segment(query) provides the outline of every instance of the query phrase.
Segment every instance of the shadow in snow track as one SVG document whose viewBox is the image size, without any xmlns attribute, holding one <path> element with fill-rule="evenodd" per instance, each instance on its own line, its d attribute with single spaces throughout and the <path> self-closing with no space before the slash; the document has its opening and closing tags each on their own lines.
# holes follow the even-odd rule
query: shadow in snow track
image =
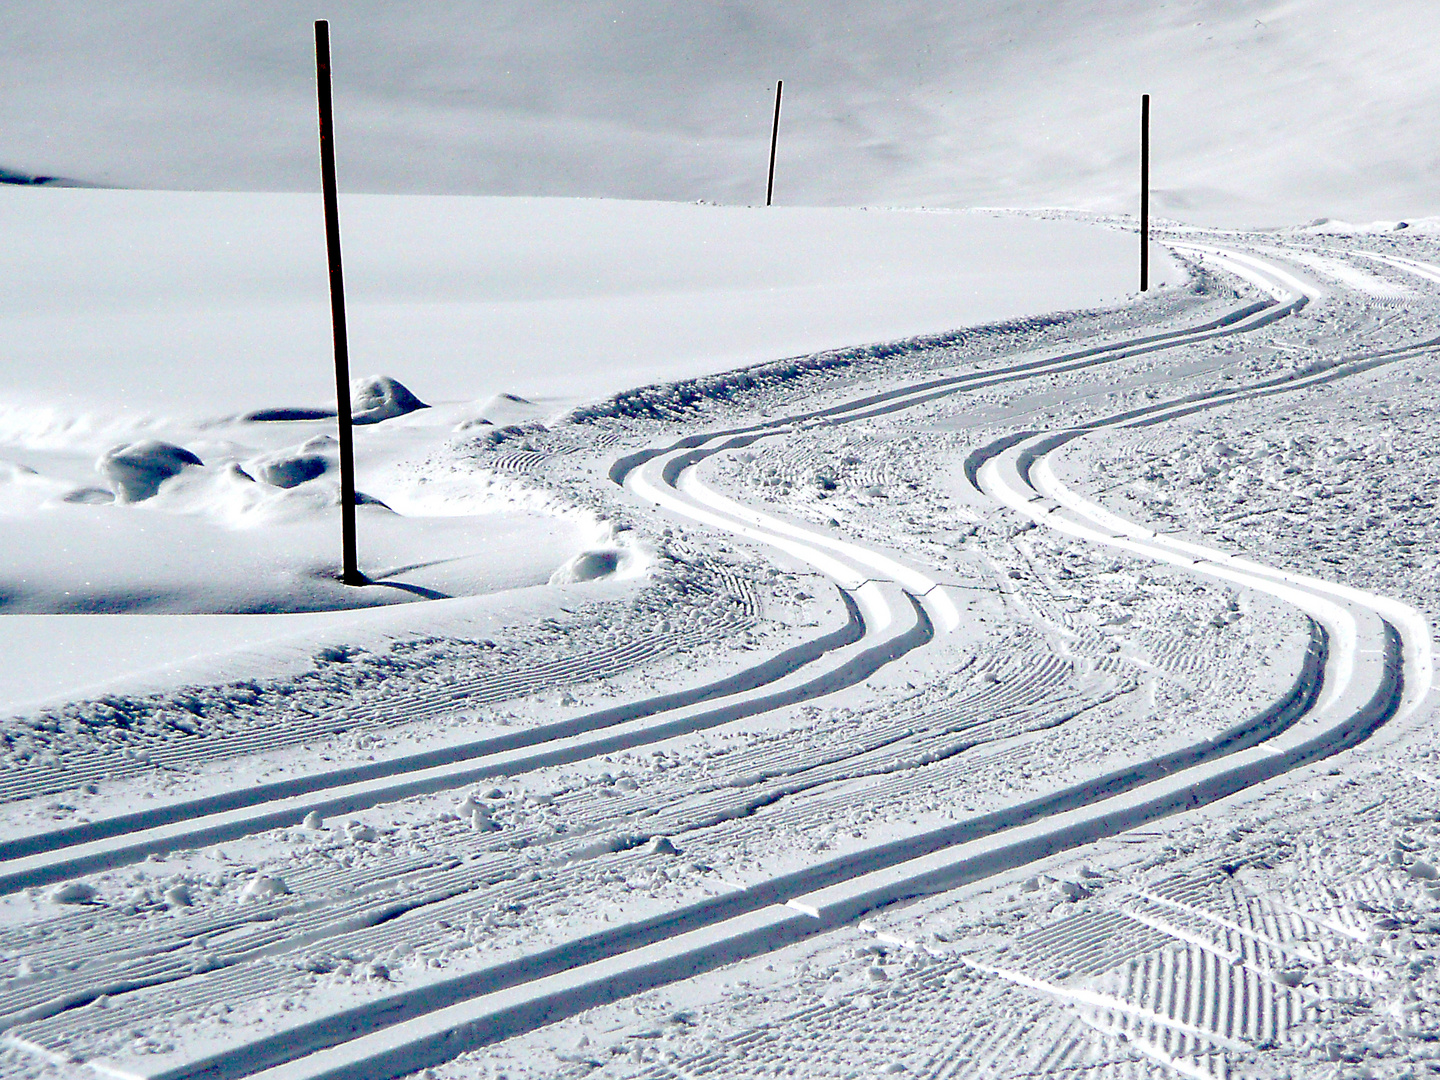
<svg viewBox="0 0 1440 1080">
<path fill-rule="evenodd" d="M 852 597 L 843 590 L 838 590 L 847 618 L 839 628 L 783 651 L 752 667 L 706 684 L 511 733 L 347 769 L 335 770 L 164 806 L 12 840 L 0 842 L 0 862 L 151 828 L 352 784 L 406 774 L 542 744 L 755 689 L 778 680 L 862 639 L 865 632 L 864 620 Z M 3 865 L 0 865 L 0 892 L 4 892 Z"/>
<path fill-rule="evenodd" d="M 468 757 L 455 767 L 443 767 L 430 774 L 403 773 L 388 783 L 357 784 L 353 790 L 331 787 L 311 795 L 292 797 L 195 818 L 172 818 L 171 824 L 131 830 L 32 854 L 13 856 L 0 866 L 0 894 L 59 881 L 78 875 L 135 863 L 150 854 L 232 840 L 264 830 L 295 825 L 311 809 L 325 815 L 350 813 L 398 799 L 452 789 L 485 778 L 569 763 L 723 725 L 739 719 L 812 700 L 860 683 L 880 668 L 932 640 L 934 629 L 918 600 L 904 593 L 914 614 L 908 625 L 895 624 L 868 646 L 855 650 L 852 645 L 864 639 L 863 620 L 847 595 L 853 622 L 829 638 L 834 642 L 860 628 L 855 640 L 828 652 L 848 647 L 853 653 L 829 669 L 764 692 L 744 692 L 731 704 L 610 733 L 605 728 L 619 726 L 619 721 L 582 730 L 568 741 L 553 736 L 538 742 L 528 738 L 521 750 L 529 753 Z M 593 723 L 596 713 L 569 723 Z M 781 681 L 779 674 L 762 685 Z M 175 813 L 173 807 L 155 813 Z M 11 841 L 11 848 L 27 842 Z"/>
</svg>

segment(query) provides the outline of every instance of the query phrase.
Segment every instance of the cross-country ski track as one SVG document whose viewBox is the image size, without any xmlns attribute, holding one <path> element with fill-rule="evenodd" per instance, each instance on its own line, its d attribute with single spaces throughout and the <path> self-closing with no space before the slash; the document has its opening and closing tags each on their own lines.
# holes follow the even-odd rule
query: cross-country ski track
<svg viewBox="0 0 1440 1080">
<path fill-rule="evenodd" d="M 300 987 L 315 971 L 280 959 L 423 948 L 435 919 L 454 925 L 505 909 L 540 914 L 568 896 L 668 864 L 664 837 L 703 866 L 710 852 L 750 842 L 758 815 L 801 832 L 826 819 L 855 778 L 875 777 L 871 798 L 907 795 L 1034 745 L 1050 729 L 1134 689 L 1123 663 L 1021 655 L 949 701 L 835 735 L 800 754 L 782 738 L 753 740 L 724 761 L 726 780 L 710 790 L 576 791 L 560 797 L 587 827 L 553 836 L 490 828 L 482 807 L 446 826 L 444 854 L 393 853 L 346 869 L 344 892 L 316 901 L 339 866 L 287 877 L 284 890 L 246 905 L 122 926 L 125 913 L 85 906 L 48 924 L 43 944 L 0 929 L 0 948 L 27 956 L 31 973 L 0 986 L 0 1019 L 8 1044 L 35 1058 L 108 1076 L 376 1080 L 403 1075 L 626 996 L 840 929 L 894 902 L 929 896 L 1207 804 L 1358 744 L 1383 724 L 1405 724 L 1432 690 L 1429 619 L 1408 604 L 1150 528 L 1114 513 L 1060 480 L 1051 458 L 1078 441 L 1252 400 L 1320 387 L 1436 350 L 1425 341 L 1396 348 L 1357 348 L 1312 369 L 1183 394 L 1060 429 L 1019 430 L 971 450 L 963 469 L 974 490 L 1040 528 L 1287 604 L 1310 620 L 1310 646 L 1281 692 L 1251 715 L 1152 757 L 1082 779 L 1056 775 L 1043 791 L 942 824 L 925 820 L 832 854 L 788 860 L 743 883 L 715 880 L 662 904 L 642 905 L 623 922 L 570 928 L 471 968 L 312 1005 L 251 1037 L 232 1027 L 207 1053 L 156 1052 L 154 1067 L 117 1052 L 115 1036 L 172 1011 L 208 1015 L 217 1004 L 273 992 L 278 979 Z M 0 848 L 0 884 L 7 893 L 298 825 L 311 811 L 328 818 L 685 738 L 825 699 L 939 647 L 964 624 L 968 578 L 732 496 L 702 476 L 701 463 L 743 451 L 764 455 L 768 439 L 887 417 L 969 392 L 1016 387 L 1186 347 L 1221 345 L 1277 325 L 1322 296 L 1304 275 L 1247 250 L 1185 240 L 1172 245 L 1270 296 L 1199 323 L 892 387 L 823 407 L 629 452 L 608 473 L 632 502 L 700 535 L 720 534 L 827 579 L 848 612 L 844 623 L 723 679 L 452 749 L 279 783 L 7 841 Z M 1264 1031 L 1222 1031 L 1203 1010 L 1155 998 L 1155 985 L 1215 980 L 1217 948 L 1188 924 L 1183 898 L 1137 893 L 1121 920 L 1188 944 L 1186 976 L 1141 966 L 1105 992 L 1067 990 L 1060 981 L 963 958 L 937 958 L 926 979 L 961 970 L 1073 1006 L 1067 1026 L 1125 1033 L 1138 1054 L 1184 1075 L 1212 1075 L 1208 1055 L 1266 1037 Z M 1261 988 L 1273 965 L 1253 950 L 1295 946 L 1249 940 L 1224 955 Z M 1382 265 L 1425 279 L 1439 276 L 1426 264 L 1392 258 Z M 524 853 L 541 847 L 566 857 L 531 864 Z"/>
</svg>

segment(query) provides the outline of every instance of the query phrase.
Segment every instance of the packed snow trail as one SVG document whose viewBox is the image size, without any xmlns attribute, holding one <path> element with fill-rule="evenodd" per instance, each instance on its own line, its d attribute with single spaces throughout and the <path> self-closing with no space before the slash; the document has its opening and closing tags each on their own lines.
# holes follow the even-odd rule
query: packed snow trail
<svg viewBox="0 0 1440 1080">
<path fill-rule="evenodd" d="M 1397 709 L 1411 711 L 1429 684 L 1429 629 L 1420 637 L 1413 612 L 1355 591 L 1328 591 L 1313 579 L 1247 564 L 1112 519 L 1056 482 L 1043 456 L 1066 440 L 1108 424 L 1139 426 L 1240 399 L 1321 384 L 1434 347 L 1425 344 L 1368 355 L 1310 374 L 1172 401 L 1053 436 L 1012 439 L 974 456 L 969 472 L 988 490 L 1028 516 L 1131 551 L 1296 601 L 1327 629 L 1290 691 L 1275 707 L 1204 744 L 948 829 L 919 833 L 745 887 L 723 898 L 528 956 L 502 973 L 494 968 L 343 1012 L 305 1033 L 290 1029 L 208 1059 L 162 1069 L 157 1075 L 240 1076 L 271 1063 L 273 1076 L 394 1076 L 600 1002 L 717 966 L 850 921 L 855 915 L 901 898 L 931 893 L 1219 796 L 1352 742 Z M 745 506 L 702 483 L 694 467 L 706 457 L 792 430 L 798 422 L 843 423 L 921 404 L 960 390 L 1062 371 L 1166 346 L 1150 338 L 1001 370 L 921 383 L 824 410 L 634 455 L 611 472 L 635 494 L 691 520 L 744 537 L 812 565 L 855 593 L 866 646 L 881 665 L 897 636 L 950 628 L 956 609 L 940 577 L 868 548 Z M 198 987 L 207 980 L 233 998 L 262 991 L 236 962 L 224 958 L 222 945 L 211 962 L 233 965 L 198 980 L 183 965 L 167 973 L 117 968 L 108 1010 L 69 1011 L 96 988 L 89 972 L 76 972 L 81 998 L 45 999 L 17 1013 L 10 1005 L 11 1041 L 47 1054 L 57 1037 L 120 1022 L 143 995 L 124 992 L 148 979 Z M 1286 295 L 1221 327 L 1166 335 L 1172 341 L 1206 340 L 1253 319 L 1298 310 L 1306 298 Z M 432 870 L 430 906 L 465 900 L 473 870 L 457 866 Z M 392 911 L 378 925 L 356 908 L 357 932 L 404 942 L 407 924 Z M 277 937 L 247 944 L 255 956 L 279 948 L 285 934 L 334 934 L 321 911 L 315 931 L 295 923 Z M 359 807 L 399 796 L 393 787 L 336 794 Z M 613 729 L 588 746 L 558 747 L 560 761 L 601 753 Z M 1258 274 L 1255 259 L 1229 251 L 1218 257 Z M 457 775 L 424 777 L 434 791 L 466 782 Z M 515 751 L 540 765 L 547 746 Z M 214 926 L 205 935 L 225 941 L 238 929 Z M 263 818 L 228 823 L 239 837 Z M 696 827 L 692 809 L 667 831 Z M 662 736 L 653 730 L 633 733 L 638 745 Z M 510 759 L 500 771 L 512 776 L 524 762 Z M 1386 631 L 1387 618 L 1399 628 L 1403 647 Z M 156 852 L 179 842 L 155 835 Z M 98 1069 L 134 1069 L 89 1058 Z M 772 798 L 804 788 L 788 781 Z"/>
<path fill-rule="evenodd" d="M 746 443 L 754 438 L 721 438 L 696 449 L 653 458 L 631 472 L 626 483 L 637 495 L 676 515 L 765 544 L 813 566 L 858 597 L 864 612 L 881 630 L 895 620 L 897 612 L 884 604 L 880 581 L 895 582 L 924 606 L 931 622 L 946 634 L 958 627 L 959 617 L 953 601 L 935 579 L 860 545 L 835 538 L 740 505 L 696 481 L 691 470 L 705 455 Z"/>
<path fill-rule="evenodd" d="M 1359 881 L 1343 881 L 1323 858 L 1321 876 L 1299 895 L 1251 896 L 1231 878 L 1235 864 L 1169 880 L 1117 909 L 1060 918 L 1018 940 L 1035 939 L 1023 952 L 988 966 L 918 942 L 881 934 L 882 941 L 931 958 L 873 1021 L 869 995 L 860 994 L 865 1011 L 824 1005 L 734 1036 L 730 1046 L 646 1071 L 645 1077 L 746 1076 L 812 1051 L 819 1062 L 834 1060 L 821 1049 L 853 1029 L 866 1040 L 880 1039 L 898 1023 L 926 1023 L 902 1002 L 914 1002 L 943 1018 L 951 1009 L 950 976 L 962 969 L 989 973 L 1071 1006 L 1048 1015 L 1073 1015 L 1085 1028 L 1114 1038 L 1105 1042 L 1181 1075 L 1217 1080 L 1228 1074 L 1226 1051 L 1256 1052 L 1294 1038 L 1300 1051 L 1328 1026 L 1313 1004 L 1382 992 L 1383 975 L 1346 963 L 1350 948 L 1405 924 L 1371 914 L 1396 905 L 1408 911 L 1413 898 L 1400 896 L 1393 878 L 1426 884 L 1434 871 L 1421 850 L 1412 869 L 1402 873 L 1400 856 L 1415 848 L 1408 831 L 1397 837 L 1393 865 L 1375 873 L 1371 846 L 1360 851 Z M 1375 632 L 1359 633 L 1367 623 L 1396 642 L 1388 664 L 1403 679 L 1392 699 L 1388 732 L 1415 718 L 1433 683 L 1429 622 L 1413 607 L 1380 595 L 1268 566 L 1134 523 L 1077 495 L 1057 479 L 1050 455 L 1070 442 L 1118 428 L 1148 426 L 1201 410 L 1311 387 L 1409 359 L 1434 359 L 1439 340 L 1314 365 L 1309 372 L 1144 408 L 1049 435 L 1016 435 L 972 456 L 970 478 L 1040 526 L 1197 572 L 1280 594 L 1329 621 L 1351 644 L 1327 659 L 1327 706 L 1376 674 Z M 977 1048 L 973 1032 L 930 1056 L 922 1076 L 949 1076 L 1003 1060 L 1036 1075 L 1063 1068 L 1076 1047 L 1087 1047 L 1083 1067 L 1098 1068 L 1105 1057 L 1100 1044 L 1040 1018 L 1017 1022 L 1026 1046 L 1013 1037 Z M 1274 742 L 1292 763 L 1351 744 L 1368 734 L 1362 719 L 1315 739 L 1314 718 L 1296 726 L 1295 736 L 1311 736 L 1308 748 L 1292 736 Z M 1433 777 L 1413 770 L 1424 788 L 1383 815 L 1393 823 L 1433 821 Z M 1096 993 L 1072 985 L 1086 966 L 1110 974 Z M 1267 265 L 1249 256 L 1232 263 L 1249 271 Z M 1389 296 L 1381 284 L 1359 283 L 1370 295 Z M 1308 1035 L 1286 1033 L 1304 1020 L 1311 1027 Z"/>
<path fill-rule="evenodd" d="M 638 708 L 639 720 L 626 719 L 632 708 L 624 707 L 527 734 L 515 749 L 491 749 L 488 745 L 454 763 L 402 770 L 398 775 L 329 785 L 297 795 L 283 795 L 237 808 L 182 818 L 167 810 L 168 824 L 123 831 L 0 861 L 0 892 L 17 890 L 139 861 L 152 854 L 215 843 L 294 824 L 308 814 L 339 815 L 422 794 L 458 788 L 494 776 L 507 776 L 611 753 L 733 722 L 744 717 L 799 703 L 860 682 L 880 667 L 928 640 L 933 632 L 925 613 L 883 584 L 870 582 L 855 591 L 872 609 L 869 623 L 856 618 L 842 632 L 821 638 L 822 654 L 806 664 L 792 664 L 785 655 L 749 674 L 771 674 L 755 689 L 745 688 L 720 696 L 721 705 L 710 701 L 673 708 Z"/>
<path fill-rule="evenodd" d="M 1407 710 L 1429 689 L 1422 675 L 1429 642 L 1409 642 L 1411 681 L 1402 684 L 1400 650 L 1389 625 L 1356 597 L 1341 605 L 1267 579 L 1261 588 L 1308 609 L 1339 641 L 1339 650 L 1327 657 L 1324 701 L 1258 745 L 1220 745 L 1216 756 L 1200 753 L 1201 762 L 1171 773 L 1167 763 L 1156 771 L 1167 776 L 1134 786 L 1132 777 L 1107 777 L 1078 808 L 1045 813 L 1032 823 L 1004 829 L 788 898 L 785 902 L 592 964 L 451 1006 L 257 1075 L 278 1080 L 317 1080 L 339 1076 L 391 1077 L 452 1057 L 458 1044 L 481 1045 L 527 1029 L 538 1017 L 553 1018 L 843 925 L 879 906 L 941 891 L 1225 796 L 1355 743 L 1400 709 L 1403 684 Z M 1000 500 L 1018 509 L 1031 503 L 1003 480 L 994 481 Z M 977 469 L 988 491 L 997 471 L 990 456 Z M 1237 574 L 1230 579 L 1259 589 L 1255 581 Z M 1141 546 L 1131 550 L 1158 557 Z M 1155 412 L 1176 409 L 1170 402 Z M 1194 568 L 1194 558 L 1180 564 Z"/>
<path fill-rule="evenodd" d="M 955 626 L 954 605 L 939 582 L 884 555 L 749 509 L 701 486 L 686 471 L 705 456 L 807 423 L 841 423 L 889 413 L 958 392 L 1065 372 L 1259 329 L 1302 308 L 1307 299 L 1289 297 L 1249 304 L 1200 325 L 1072 351 L 1053 357 L 984 369 L 867 396 L 854 401 L 742 429 L 682 439 L 667 450 L 648 450 L 619 459 L 609 471 L 613 481 L 639 486 L 648 500 L 741 533 L 763 523 L 753 537 L 781 550 L 808 550 L 842 590 L 852 589 L 869 615 L 868 622 L 855 607 L 848 630 L 821 638 L 718 683 L 463 746 L 267 785 L 255 785 L 214 796 L 0 843 L 0 890 L 15 890 L 141 859 L 152 853 L 215 842 L 286 824 L 310 811 L 343 813 L 414 794 L 457 787 L 530 761 L 548 763 L 567 759 L 559 754 L 515 755 L 507 751 L 525 746 L 584 746 L 567 752 L 583 757 L 637 744 L 637 717 L 664 717 L 691 702 L 715 700 L 762 685 L 850 645 L 874 658 L 893 659 L 866 647 L 896 619 L 909 620 L 904 600 L 887 601 L 875 579 L 896 581 L 923 604 L 932 624 L 944 631 Z M 870 674 L 872 660 L 865 660 L 839 680 L 824 673 L 810 683 L 814 692 L 830 692 Z M 691 709 L 675 722 L 651 724 L 649 739 L 673 736 L 697 710 Z M 576 744 L 574 735 L 617 725 L 623 730 Z M 711 713 L 722 724 L 737 715 L 722 709 Z M 673 487 L 682 473 L 689 492 Z"/>
<path fill-rule="evenodd" d="M 348 1075 L 369 1049 L 366 1075 L 382 1075 L 433 1057 L 438 1039 L 452 1055 L 456 1038 L 493 1038 L 520 1018 L 538 1007 L 547 1015 L 593 1003 L 599 979 L 611 994 L 634 978 L 638 964 L 643 984 L 675 976 L 665 973 L 677 964 L 686 972 L 815 930 L 797 925 L 788 911 L 766 915 L 763 910 L 702 932 L 688 950 L 689 933 L 604 961 L 593 971 L 581 969 L 526 982 L 501 994 L 503 1001 L 484 999 L 464 1002 L 276 1070 L 275 1076 L 326 1076 L 329 1060 Z M 976 859 L 993 872 L 996 856 L 1024 861 L 1059 842 L 1072 843 L 1195 803 L 1198 779 L 1204 781 L 1202 792 L 1210 798 L 1257 779 L 1254 756 L 1241 749 L 1220 760 L 1225 767 L 1201 772 L 1199 766 L 1087 808 L 1044 817 L 1032 827 L 975 841 L 976 851 L 943 848 L 934 855 L 789 899 L 788 909 L 828 926 L 878 904 L 974 876 Z M 1338 605 L 1306 600 L 1312 613 L 1326 622 L 1343 647 L 1326 665 L 1332 674 L 1323 708 L 1339 716 L 1308 724 L 1298 738 L 1278 737 L 1288 749 L 1259 753 L 1262 768 L 1274 768 L 1277 755 L 1293 765 L 1310 754 L 1323 753 L 1386 716 L 1396 703 L 1393 663 L 1360 660 L 1355 651 L 1363 620 Z M 706 524 L 721 526 L 787 551 L 863 589 L 862 568 L 845 564 L 843 556 L 856 553 L 830 539 L 833 555 L 798 541 L 805 531 L 770 516 L 735 510 L 733 502 L 710 499 L 699 485 L 684 481 L 698 454 L 683 461 L 645 462 L 660 482 L 643 477 L 636 485 L 639 493 Z M 672 490 L 691 497 L 690 505 L 660 487 L 668 479 Z M 1335 685 L 1335 672 L 1344 673 L 1343 685 Z M 887 616 L 873 606 L 870 612 L 881 620 Z M 1368 632 L 1383 636 L 1383 626 Z"/>
</svg>

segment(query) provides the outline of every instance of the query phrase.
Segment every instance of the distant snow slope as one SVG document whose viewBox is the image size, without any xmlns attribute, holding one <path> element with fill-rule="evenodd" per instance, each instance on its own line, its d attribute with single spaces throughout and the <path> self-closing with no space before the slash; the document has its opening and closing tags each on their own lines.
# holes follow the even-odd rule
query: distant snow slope
<svg viewBox="0 0 1440 1080">
<path fill-rule="evenodd" d="M 349 196 L 342 200 L 353 372 L 362 382 L 353 406 L 369 420 L 356 433 L 362 543 L 361 569 L 388 587 L 348 591 L 334 580 L 338 499 L 329 308 L 318 195 L 189 193 L 19 187 L 0 190 L 0 221 L 14 269 L 0 284 L 0 450 L 0 611 L 33 613 L 290 612 L 474 595 L 564 582 L 592 564 L 626 577 L 644 573 L 645 557 L 614 538 L 609 524 L 477 461 L 476 448 L 494 428 L 534 421 L 617 391 L 800 354 L 1124 301 L 1134 293 L 1136 235 L 1074 219 L 976 213 L 744 208 L 595 200 Z M 1156 284 L 1182 276 L 1157 247 Z M 517 438 L 513 472 L 539 456 Z"/>
<path fill-rule="evenodd" d="M 1168 0 L 866 2 L 677 4 L 651 0 L 437 2 L 254 0 L 239 18 L 217 0 L 65 0 L 0 10 L 0 167 L 127 186 L 305 191 L 315 185 L 312 18 L 333 20 L 341 184 L 350 191 L 603 196 L 754 203 L 762 200 L 774 79 L 787 82 L 776 198 L 789 204 L 1065 205 L 1133 211 L 1139 94 L 1153 93 L 1156 209 L 1188 219 L 1250 224 L 1295 223 L 1323 214 L 1361 220 L 1440 212 L 1429 166 L 1440 120 L 1431 105 L 1440 75 L 1432 61 L 1440 10 L 1425 0 Z"/>
<path fill-rule="evenodd" d="M 608 201 L 353 196 L 341 201 L 354 374 L 391 373 L 427 402 L 464 402 L 510 392 L 552 409 L 649 382 L 688 377 L 797 354 L 1119 301 L 1135 289 L 1136 237 L 1078 222 L 973 214 L 729 208 Z M 72 445 L 97 454 L 155 416 L 219 417 L 263 409 L 334 403 L 323 227 L 319 195 L 208 194 L 0 187 L 0 229 L 17 271 L 0 283 L 0 371 L 0 447 Z M 1177 279 L 1172 263 L 1157 249 L 1155 282 Z"/>
</svg>

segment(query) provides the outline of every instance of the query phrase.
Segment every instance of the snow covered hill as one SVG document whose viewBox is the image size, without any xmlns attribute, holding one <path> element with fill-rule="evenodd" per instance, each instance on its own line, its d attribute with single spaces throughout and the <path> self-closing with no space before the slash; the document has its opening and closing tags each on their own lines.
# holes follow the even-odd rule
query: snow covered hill
<svg viewBox="0 0 1440 1080">
<path fill-rule="evenodd" d="M 412 4 L 367 0 L 339 5 L 302 0 L 255 0 L 239 18 L 216 0 L 73 1 L 0 10 L 0 167 L 124 186 L 307 191 L 316 185 L 311 18 L 330 17 L 334 32 L 341 183 L 350 191 L 562 195 L 755 203 L 762 201 L 774 79 L 787 82 L 776 199 L 805 205 L 1060 205 L 1133 212 L 1139 94 L 1153 93 L 1156 209 L 1182 219 L 1235 224 L 1295 224 L 1317 216 L 1391 219 L 1440 211 L 1430 163 L 1437 140 L 1435 51 L 1440 10 L 1424 0 L 1166 0 L 891 2 L 670 4 L 659 0 L 580 0 L 539 6 L 519 0 Z"/>
<path fill-rule="evenodd" d="M 427 401 L 482 401 L 497 393 L 514 392 L 551 410 L 649 382 L 694 376 L 787 356 L 1125 300 L 1136 288 L 1135 235 L 1086 222 L 971 213 L 883 213 L 841 209 L 755 209 L 593 200 L 348 197 L 341 202 L 353 363 L 357 374 L 393 373 Z M 155 416 L 218 417 L 266 408 L 333 404 L 329 307 L 320 196 L 0 188 L 0 226 L 22 271 L 0 285 L 0 307 L 7 329 L 0 351 L 7 377 L 0 389 L 0 445 L 37 445 L 62 426 L 100 440 Z M 1155 248 L 1155 285 L 1180 280 L 1167 254 Z"/>
<path fill-rule="evenodd" d="M 1140 0 L 933 4 L 357 3 L 59 2 L 0 10 L 0 232 L 9 260 L 0 288 L 0 1080 L 94 1076 L 276 1080 L 750 1080 L 754 1076 L 1393 1080 L 1440 1072 L 1440 736 L 1433 628 L 1439 606 L 1440 222 L 1429 187 L 1434 12 L 1411 2 Z M 309 21 L 334 20 L 353 383 L 335 402 L 314 144 Z M 1158 209 L 1202 222 L 1331 220 L 1258 232 L 1168 220 L 1154 229 L 1149 292 L 1135 289 L 1135 111 L 1140 91 L 1154 93 Z M 360 589 L 339 577 L 338 408 L 354 416 Z M 774 77 L 788 93 L 777 207 L 758 203 Z"/>
</svg>

